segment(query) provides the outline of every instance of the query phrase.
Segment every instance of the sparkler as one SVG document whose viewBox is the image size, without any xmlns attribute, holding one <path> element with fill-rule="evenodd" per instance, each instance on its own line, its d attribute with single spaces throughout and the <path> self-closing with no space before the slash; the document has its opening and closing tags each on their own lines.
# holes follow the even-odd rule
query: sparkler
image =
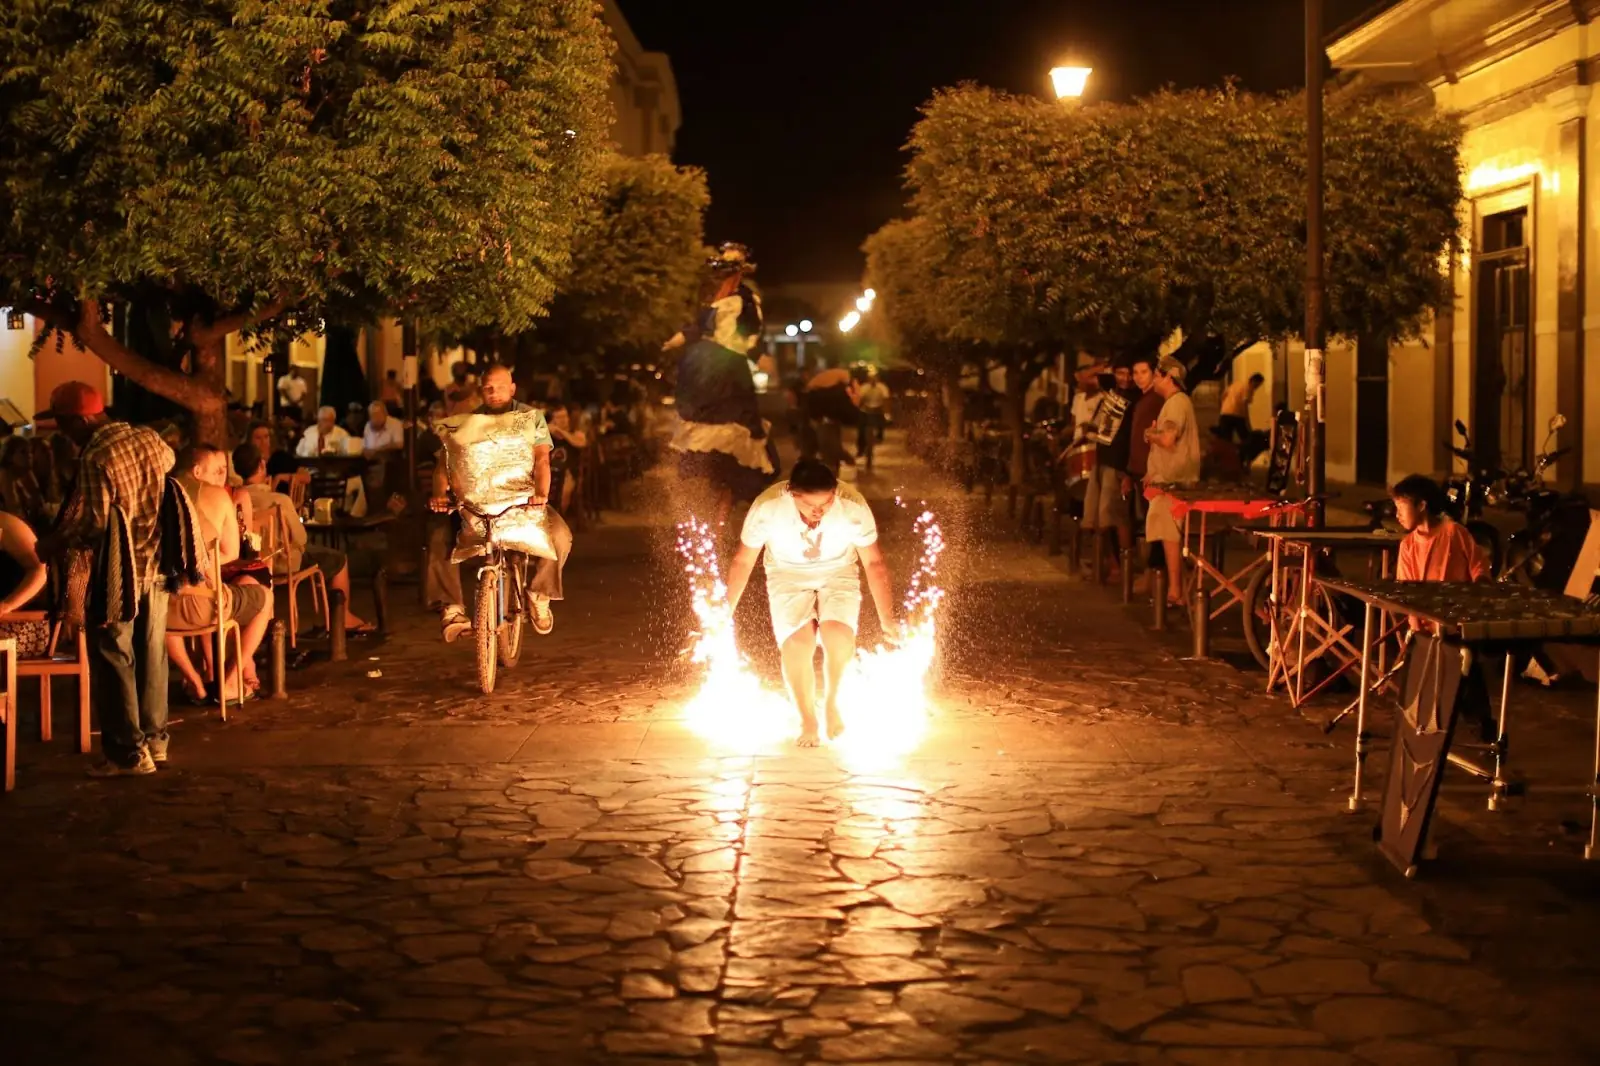
<svg viewBox="0 0 1600 1066">
<path fill-rule="evenodd" d="M 914 531 L 922 545 L 921 557 L 911 576 L 905 596 L 901 638 L 897 645 L 858 650 L 842 681 L 838 703 L 847 731 L 833 743 L 853 763 L 899 757 L 914 748 L 926 730 L 928 706 L 926 684 L 937 650 L 937 614 L 945 593 L 938 583 L 938 563 L 946 545 L 934 513 L 924 510 L 914 521 Z M 710 525 L 693 519 L 679 526 L 677 548 L 683 559 L 698 627 L 688 651 L 691 661 L 705 668 L 704 682 L 684 710 L 689 726 L 706 739 L 742 750 L 764 747 L 794 736 L 797 724 L 794 706 L 783 691 L 764 685 L 737 648 L 731 611 L 717 556 L 715 535 Z"/>
</svg>

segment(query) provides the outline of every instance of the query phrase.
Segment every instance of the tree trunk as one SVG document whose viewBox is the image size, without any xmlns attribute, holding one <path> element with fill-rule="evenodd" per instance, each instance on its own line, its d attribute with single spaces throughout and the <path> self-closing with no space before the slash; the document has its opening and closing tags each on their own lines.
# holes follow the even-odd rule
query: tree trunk
<svg viewBox="0 0 1600 1066">
<path fill-rule="evenodd" d="M 188 410 L 195 421 L 195 440 L 226 448 L 231 445 L 223 383 L 225 368 L 225 333 L 210 333 L 197 345 L 191 373 L 163 365 L 137 353 L 107 332 L 100 320 L 99 304 L 87 299 L 82 306 L 79 320 L 73 332 L 81 346 L 95 354 L 113 370 L 149 391 L 173 401 Z"/>
<path fill-rule="evenodd" d="M 1025 427 L 1025 409 L 1029 380 L 1025 379 L 1020 361 L 1007 364 L 1005 371 L 1005 387 L 1003 409 L 1004 421 L 1012 436 L 1012 447 L 1009 484 L 1014 487 L 1020 487 L 1024 479 L 1026 454 Z"/>
<path fill-rule="evenodd" d="M 196 387 L 186 396 L 168 395 L 170 399 L 183 404 L 189 409 L 194 421 L 194 442 L 212 445 L 228 452 L 233 448 L 225 391 L 226 337 L 210 341 L 196 350 L 194 373 L 189 377 Z M 159 387 L 152 387 L 154 391 L 166 395 Z"/>
<path fill-rule="evenodd" d="M 965 432 L 965 395 L 958 379 L 946 379 L 943 385 L 943 394 L 946 413 L 946 439 L 952 443 L 959 443 L 964 440 Z"/>
</svg>

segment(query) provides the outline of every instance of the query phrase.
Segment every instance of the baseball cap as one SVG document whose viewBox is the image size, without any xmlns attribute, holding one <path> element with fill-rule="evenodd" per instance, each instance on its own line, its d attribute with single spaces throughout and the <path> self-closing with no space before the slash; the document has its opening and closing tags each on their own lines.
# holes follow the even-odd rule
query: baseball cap
<svg viewBox="0 0 1600 1066">
<path fill-rule="evenodd" d="M 55 420 L 65 416 L 87 417 L 104 413 L 106 409 L 103 394 L 92 385 L 81 381 L 68 381 L 57 386 L 51 393 L 50 406 L 34 416 L 37 421 Z"/>
<path fill-rule="evenodd" d="M 1157 371 L 1180 383 L 1185 380 L 1187 369 L 1183 362 L 1171 356 L 1163 356 L 1157 364 Z"/>
</svg>

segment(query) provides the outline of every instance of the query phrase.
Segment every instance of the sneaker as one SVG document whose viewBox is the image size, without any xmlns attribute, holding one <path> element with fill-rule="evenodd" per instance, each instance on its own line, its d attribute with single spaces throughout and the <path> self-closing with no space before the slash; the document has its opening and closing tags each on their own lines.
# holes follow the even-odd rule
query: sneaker
<svg viewBox="0 0 1600 1066">
<path fill-rule="evenodd" d="M 119 764 L 108 759 L 103 760 L 91 766 L 88 771 L 89 777 L 106 778 L 126 776 L 142 776 L 156 773 L 156 766 L 148 750 L 141 749 L 136 761 L 128 765 Z"/>
<path fill-rule="evenodd" d="M 146 743 L 146 749 L 152 762 L 159 765 L 167 763 L 169 740 L 162 740 L 148 739 Z"/>
<path fill-rule="evenodd" d="M 534 631 L 540 635 L 547 635 L 553 631 L 554 623 L 553 611 L 548 597 L 535 595 L 532 600 L 532 622 Z"/>
<path fill-rule="evenodd" d="M 446 642 L 450 643 L 471 630 L 472 626 L 465 612 L 464 608 L 459 605 L 452 605 L 445 608 L 442 617 L 443 636 Z"/>
</svg>

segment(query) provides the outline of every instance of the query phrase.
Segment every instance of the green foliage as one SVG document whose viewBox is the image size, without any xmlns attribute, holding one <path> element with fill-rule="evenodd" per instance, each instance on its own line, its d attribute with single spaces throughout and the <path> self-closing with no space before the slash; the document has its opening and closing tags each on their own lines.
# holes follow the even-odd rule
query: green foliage
<svg viewBox="0 0 1600 1066">
<path fill-rule="evenodd" d="M 541 349 L 562 359 L 595 356 L 640 356 L 655 351 L 680 328 L 691 313 L 706 254 L 702 225 L 709 198 L 705 175 L 695 168 L 677 168 L 664 156 L 635 158 L 613 155 L 604 163 L 602 192 L 588 203 L 575 237 L 572 269 L 551 306 L 548 319 L 537 325 L 535 339 Z"/>
<path fill-rule="evenodd" d="M 66 307 L 77 297 L 165 301 L 177 323 L 204 322 L 280 300 L 307 317 L 357 322 L 391 310 L 426 318 L 442 329 L 523 329 L 544 311 L 569 265 L 571 234 L 596 177 L 608 125 L 609 38 L 589 0 L 16 0 L 0 21 L 0 286 Z"/>
<path fill-rule="evenodd" d="M 1030 365 L 1044 350 L 1148 348 L 1180 327 L 1190 339 L 1214 340 L 1229 350 L 1298 331 L 1304 315 L 1304 100 L 1222 91 L 1165 92 L 1129 106 L 1073 108 L 973 87 L 938 92 L 912 133 L 907 178 L 913 222 L 893 223 L 868 243 L 869 273 L 883 277 L 902 333 L 926 333 L 994 348 L 1011 364 Z M 1459 130 L 1454 121 L 1383 98 L 1330 99 L 1326 133 L 1327 178 L 1328 322 L 1332 332 L 1412 334 L 1450 295 L 1441 265 L 1457 245 Z"/>
</svg>

